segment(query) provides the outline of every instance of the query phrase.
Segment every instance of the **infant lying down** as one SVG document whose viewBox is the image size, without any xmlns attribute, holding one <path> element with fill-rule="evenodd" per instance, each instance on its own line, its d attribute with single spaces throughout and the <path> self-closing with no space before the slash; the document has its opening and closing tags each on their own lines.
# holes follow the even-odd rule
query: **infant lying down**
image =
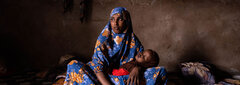
<svg viewBox="0 0 240 85">
<path fill-rule="evenodd" d="M 157 66 L 159 62 L 159 58 L 157 53 L 154 51 L 150 49 L 148 49 L 144 51 L 139 53 L 135 56 L 135 59 L 129 62 L 122 65 L 122 67 L 121 65 L 119 69 L 113 69 L 112 74 L 113 75 L 118 76 L 129 75 L 129 74 L 133 69 L 133 68 L 138 66 L 138 67 L 142 68 L 140 70 L 141 75 L 140 76 L 140 85 L 145 85 L 144 72 L 147 68 L 154 67 L 156 67 Z"/>
</svg>

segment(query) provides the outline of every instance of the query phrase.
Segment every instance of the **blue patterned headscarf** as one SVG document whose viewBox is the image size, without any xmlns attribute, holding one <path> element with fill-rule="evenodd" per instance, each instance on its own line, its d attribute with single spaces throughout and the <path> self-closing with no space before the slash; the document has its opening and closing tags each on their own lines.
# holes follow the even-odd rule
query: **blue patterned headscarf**
<svg viewBox="0 0 240 85">
<path fill-rule="evenodd" d="M 120 7 L 116 7 L 118 8 L 115 8 L 111 11 L 110 18 L 115 14 L 119 14 L 124 17 L 126 18 L 126 28 L 125 28 L 123 33 L 118 33 L 120 34 L 114 33 L 114 32 L 111 27 L 110 20 L 108 23 L 104 28 L 98 38 L 95 45 L 94 54 L 92 57 L 92 61 L 88 63 L 90 66 L 94 71 L 94 72 L 98 72 L 103 70 L 103 67 L 109 67 L 113 62 L 115 66 L 113 66 L 113 68 L 117 68 L 121 65 L 128 62 L 133 60 L 135 55 L 139 52 L 143 51 L 143 46 L 135 35 L 132 30 L 131 19 L 129 14 L 126 8 Z M 106 44 L 106 48 L 103 49 L 107 49 L 108 56 L 103 55 L 103 53 L 101 49 L 101 47 L 103 44 L 104 43 Z"/>
<path fill-rule="evenodd" d="M 127 11 L 126 8 L 122 7 L 118 7 L 113 9 L 112 10 L 112 11 L 110 15 L 110 18 L 115 14 L 119 13 L 121 16 L 123 13 L 123 12 Z"/>
</svg>

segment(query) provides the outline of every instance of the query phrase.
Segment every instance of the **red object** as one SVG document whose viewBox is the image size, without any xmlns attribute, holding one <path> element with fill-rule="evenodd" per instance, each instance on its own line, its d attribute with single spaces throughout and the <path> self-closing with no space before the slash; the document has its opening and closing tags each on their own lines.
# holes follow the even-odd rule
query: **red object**
<svg viewBox="0 0 240 85">
<path fill-rule="evenodd" d="M 117 76 L 128 75 L 130 73 L 128 71 L 122 68 L 118 69 L 113 69 L 112 74 L 113 75 Z"/>
</svg>

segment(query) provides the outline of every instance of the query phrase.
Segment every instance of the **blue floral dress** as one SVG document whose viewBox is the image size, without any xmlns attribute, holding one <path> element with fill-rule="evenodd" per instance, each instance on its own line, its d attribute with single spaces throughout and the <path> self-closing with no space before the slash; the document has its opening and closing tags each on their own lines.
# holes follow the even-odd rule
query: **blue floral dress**
<svg viewBox="0 0 240 85">
<path fill-rule="evenodd" d="M 110 20 L 102 31 L 97 40 L 96 43 L 93 56 L 92 57 L 92 61 L 91 61 L 86 64 L 83 63 L 76 60 L 71 61 L 68 65 L 67 70 L 66 78 L 64 84 L 67 85 L 92 85 L 99 84 L 99 80 L 98 82 L 96 75 L 93 73 L 101 72 L 99 71 L 104 71 L 105 68 L 117 68 L 124 64 L 133 60 L 134 60 L 134 56 L 139 52 L 143 52 L 143 47 L 138 39 L 135 35 L 132 30 L 131 21 L 129 22 L 127 27 L 123 32 L 118 34 L 113 31 L 110 24 Z M 160 84 L 165 85 L 167 81 L 166 75 L 166 71 L 164 67 L 151 67 L 153 68 L 149 68 L 144 72 L 144 76 L 146 80 L 146 84 L 149 85 Z M 128 75 L 122 76 L 118 76 L 110 75 L 111 74 L 108 75 L 111 81 L 116 85 L 124 85 L 124 82 L 127 81 L 127 80 L 129 76 Z M 126 15 L 126 8 L 121 7 L 117 7 L 112 10 L 110 16 L 111 17 L 115 14 Z M 104 43 L 106 44 L 107 52 L 109 56 L 105 56 L 100 48 L 100 46 Z"/>
</svg>

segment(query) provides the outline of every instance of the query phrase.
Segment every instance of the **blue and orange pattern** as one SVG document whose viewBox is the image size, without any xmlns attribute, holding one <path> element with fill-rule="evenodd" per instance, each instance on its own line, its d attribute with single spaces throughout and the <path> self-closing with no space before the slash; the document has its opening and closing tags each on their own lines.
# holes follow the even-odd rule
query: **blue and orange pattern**
<svg viewBox="0 0 240 85">
<path fill-rule="evenodd" d="M 94 73 L 96 73 L 100 71 L 103 71 L 104 68 L 108 68 L 109 66 L 114 64 L 113 68 L 117 68 L 123 64 L 124 64 L 133 60 L 135 55 L 139 52 L 142 52 L 144 48 L 143 47 L 138 39 L 133 32 L 131 26 L 129 26 L 125 29 L 123 33 L 119 33 L 119 34 L 115 33 L 111 28 L 110 23 L 109 21 L 108 23 L 104 28 L 97 40 L 96 43 L 93 56 L 92 57 L 92 61 L 91 61 L 86 64 L 84 64 L 75 60 L 71 61 L 68 65 L 66 77 L 64 84 L 67 85 L 89 85 L 99 83 Z M 159 82 L 163 84 L 166 84 L 167 80 L 166 76 L 166 72 L 164 68 L 162 67 L 152 67 L 154 68 L 150 68 L 145 71 L 144 75 L 146 79 L 146 84 L 148 85 L 152 85 Z M 124 76 L 114 76 L 109 74 L 109 76 L 112 82 L 116 85 L 124 85 L 124 81 L 128 80 L 128 75 Z M 118 14 L 122 15 L 126 10 L 127 9 L 122 7 L 118 7 L 113 9 L 110 15 L 111 18 L 114 14 Z M 109 56 L 105 56 L 101 50 L 101 46 L 103 43 L 107 46 L 106 47 Z"/>
</svg>

